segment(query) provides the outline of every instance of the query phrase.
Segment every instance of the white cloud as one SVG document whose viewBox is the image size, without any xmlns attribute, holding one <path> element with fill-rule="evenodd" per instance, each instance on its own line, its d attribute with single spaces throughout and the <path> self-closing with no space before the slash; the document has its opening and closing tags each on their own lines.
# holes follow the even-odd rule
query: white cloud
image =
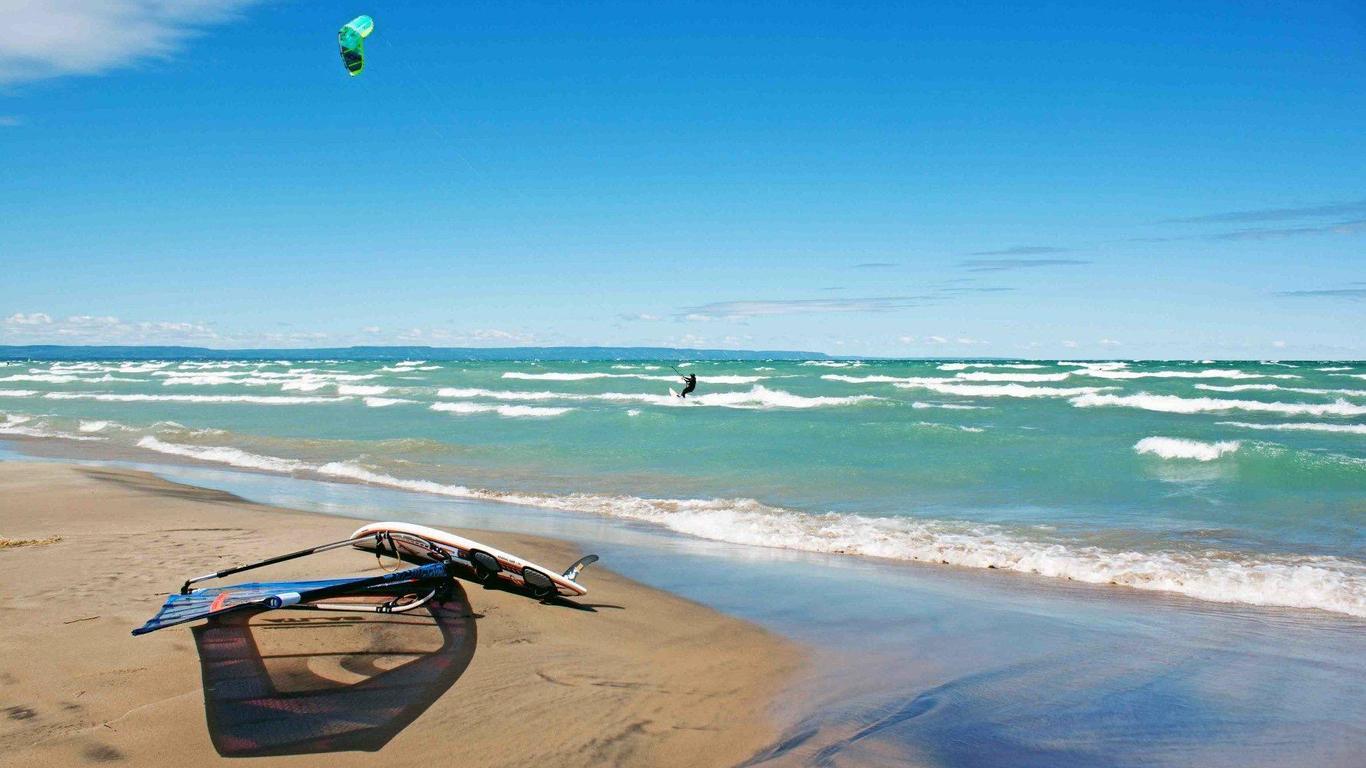
<svg viewBox="0 0 1366 768">
<path fill-rule="evenodd" d="M 989 342 L 968 337 L 960 337 L 954 340 L 959 344 L 966 345 L 984 345 L 989 343 Z"/>
<path fill-rule="evenodd" d="M 1278 348 L 1283 348 L 1288 344 L 1282 340 L 1277 340 L 1272 342 L 1272 346 Z"/>
<path fill-rule="evenodd" d="M 17 127 L 24 124 L 23 118 L 13 115 L 0 115 L 0 127 Z"/>
<path fill-rule="evenodd" d="M 943 344 L 948 342 L 947 338 L 939 336 L 929 336 L 925 338 L 926 342 L 934 344 Z"/>
<path fill-rule="evenodd" d="M 148 345 L 167 344 L 218 343 L 225 340 L 208 325 L 189 322 L 157 321 L 125 322 L 114 316 L 72 315 L 62 319 L 55 319 L 45 312 L 15 313 L 0 321 L 7 342 L 23 344 L 61 343 L 74 344 L 143 344 Z"/>
<path fill-rule="evenodd" d="M 0 18 L 5 23 L 0 39 L 0 85 L 72 75 L 91 75 L 134 64 L 147 58 L 166 58 L 176 53 L 187 39 L 210 26 L 234 20 L 240 10 L 256 3 L 260 0 L 0 0 Z"/>
<path fill-rule="evenodd" d="M 1078 348 L 1078 343 L 1073 340 L 1065 340 L 1061 342 L 1062 346 L 1069 349 Z"/>
<path fill-rule="evenodd" d="M 367 326 L 361 329 L 363 333 L 370 334 L 377 334 L 382 332 L 381 328 L 377 326 Z"/>
<path fill-rule="evenodd" d="M 619 315 L 620 319 L 630 321 L 639 321 L 650 322 L 662 320 L 662 316 L 648 313 L 630 313 Z M 687 319 L 693 319 L 691 316 Z"/>
<path fill-rule="evenodd" d="M 52 323 L 52 318 L 48 315 L 44 313 L 34 313 L 26 314 L 16 312 L 5 319 L 4 324 L 6 327 L 17 326 L 47 325 Z"/>
<path fill-rule="evenodd" d="M 531 342 L 535 339 L 531 334 L 494 329 L 481 329 L 465 334 L 464 338 L 479 342 L 498 342 L 522 344 Z"/>
<path fill-rule="evenodd" d="M 1122 342 L 1115 340 L 1106 338 L 1108 339 L 1101 339 L 1099 342 L 1100 346 L 1113 347 L 1121 346 Z"/>
<path fill-rule="evenodd" d="M 902 344 L 913 344 L 916 342 L 916 338 L 913 336 L 902 336 L 898 338 L 898 342 Z"/>
</svg>

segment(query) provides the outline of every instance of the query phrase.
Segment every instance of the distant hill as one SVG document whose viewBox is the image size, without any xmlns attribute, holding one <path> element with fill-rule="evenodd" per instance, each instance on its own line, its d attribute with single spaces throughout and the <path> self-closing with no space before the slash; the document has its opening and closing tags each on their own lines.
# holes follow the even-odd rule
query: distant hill
<svg viewBox="0 0 1366 768">
<path fill-rule="evenodd" d="M 416 359 L 431 361 L 582 360 L 811 360 L 829 359 L 824 353 L 794 351 L 694 349 L 659 347 L 536 347 L 466 348 L 415 346 L 391 346 L 291 349 L 218 349 L 176 346 L 74 346 L 52 345 L 0 346 L 0 360 L 294 360 L 317 359 L 366 360 L 382 361 Z"/>
</svg>

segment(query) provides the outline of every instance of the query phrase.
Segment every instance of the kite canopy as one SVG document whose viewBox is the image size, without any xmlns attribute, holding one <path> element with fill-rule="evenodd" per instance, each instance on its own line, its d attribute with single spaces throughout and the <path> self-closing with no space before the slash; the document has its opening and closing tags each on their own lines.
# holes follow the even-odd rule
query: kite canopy
<svg viewBox="0 0 1366 768">
<path fill-rule="evenodd" d="M 360 15 L 339 29 L 338 38 L 343 63 L 351 76 L 359 75 L 364 66 L 364 39 L 374 31 L 374 21 L 369 15 Z"/>
</svg>

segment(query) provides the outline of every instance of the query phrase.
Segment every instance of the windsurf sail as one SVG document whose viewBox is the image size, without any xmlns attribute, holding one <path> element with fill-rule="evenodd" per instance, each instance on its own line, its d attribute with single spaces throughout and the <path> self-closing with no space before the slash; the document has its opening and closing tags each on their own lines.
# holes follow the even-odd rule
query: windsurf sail
<svg viewBox="0 0 1366 768">
<path fill-rule="evenodd" d="M 427 591 L 426 597 L 401 605 L 403 609 L 412 608 L 430 598 L 442 583 L 451 579 L 448 563 L 432 563 L 423 566 L 376 576 L 309 581 L 260 582 L 201 589 L 170 595 L 156 615 L 131 633 L 136 636 L 172 626 L 243 610 L 269 610 L 291 607 L 340 610 L 363 610 L 390 612 L 397 610 L 392 602 L 371 607 L 346 607 L 315 604 L 320 600 L 344 596 L 393 594 L 394 590 L 416 587 L 418 592 Z"/>
</svg>

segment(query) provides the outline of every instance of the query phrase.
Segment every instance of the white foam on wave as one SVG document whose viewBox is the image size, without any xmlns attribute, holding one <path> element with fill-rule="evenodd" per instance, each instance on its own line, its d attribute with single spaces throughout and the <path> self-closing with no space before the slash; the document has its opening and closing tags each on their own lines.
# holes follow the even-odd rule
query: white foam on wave
<svg viewBox="0 0 1366 768">
<path fill-rule="evenodd" d="M 336 389 L 339 395 L 373 396 L 382 395 L 390 391 L 391 388 L 386 386 L 372 385 L 339 384 Z"/>
<path fill-rule="evenodd" d="M 1294 422 L 1269 424 L 1232 421 L 1216 422 L 1221 425 L 1231 426 L 1249 429 L 1277 431 L 1303 431 L 1366 435 L 1366 424 L 1341 424 L 1306 422 Z"/>
<path fill-rule="evenodd" d="M 649 378 L 642 375 L 632 374 L 615 374 L 600 372 L 576 373 L 559 372 L 533 373 L 517 372 L 504 372 L 501 377 L 505 379 L 529 380 L 564 381 L 576 381 L 609 378 Z M 662 379 L 672 380 L 677 377 L 658 377 Z"/>
<path fill-rule="evenodd" d="M 1207 391 L 1226 392 L 1257 391 L 1276 391 L 1307 394 L 1326 395 L 1340 395 L 1354 397 L 1366 397 L 1366 390 L 1293 387 L 1271 384 L 1249 384 L 1221 386 L 1222 385 L 1195 384 L 1193 388 Z"/>
<path fill-rule="evenodd" d="M 1241 446 L 1240 441 L 1225 441 L 1209 442 L 1187 439 L 1158 436 L 1150 436 L 1138 441 L 1133 447 L 1138 454 L 1150 454 L 1165 459 L 1186 459 L 1207 462 L 1215 460 L 1222 456 L 1236 452 Z"/>
<path fill-rule="evenodd" d="M 1265 374 L 1249 373 L 1234 369 L 1207 369 L 1195 371 L 1170 370 L 1150 371 L 1117 370 L 1094 368 L 1076 372 L 1076 375 L 1111 380 L 1126 380 L 1154 378 L 1201 379 L 1258 379 L 1262 378 L 1297 379 L 1302 377 L 1294 374 Z"/>
<path fill-rule="evenodd" d="M 1215 398 L 1187 398 L 1174 395 L 1157 395 L 1140 393 L 1135 395 L 1085 394 L 1071 400 L 1072 405 L 1079 407 L 1101 407 L 1110 406 L 1129 407 L 1158 412 L 1188 414 L 1237 410 L 1253 412 L 1293 415 L 1334 416 L 1354 416 L 1366 414 L 1366 405 L 1356 405 L 1340 399 L 1328 404 L 1268 402 L 1244 400 L 1227 400 Z"/>
<path fill-rule="evenodd" d="M 955 380 L 972 381 L 990 381 L 1027 382 L 1054 382 L 1063 381 L 1071 376 L 1076 372 L 1045 373 L 1041 374 L 1023 373 L 1004 373 L 980 371 L 959 373 L 955 376 Z"/>
<path fill-rule="evenodd" d="M 418 401 L 401 398 L 366 397 L 362 400 L 367 407 L 380 408 L 401 404 L 408 404 L 417 402 Z"/>
<path fill-rule="evenodd" d="M 47 392 L 44 397 L 50 399 L 84 399 L 108 402 L 159 402 L 214 403 L 244 403 L 270 405 L 287 405 L 344 402 L 351 399 L 347 397 L 272 396 L 260 395 L 204 395 L 170 394 L 159 395 L 73 392 Z"/>
<path fill-rule="evenodd" d="M 81 433 L 90 433 L 103 431 L 111 426 L 111 422 L 107 421 L 90 421 L 80 420 L 78 428 Z"/>
<path fill-rule="evenodd" d="M 558 381 L 577 381 L 603 379 L 633 379 L 649 381 L 678 381 L 680 377 L 672 375 L 630 374 L 618 374 L 602 372 L 580 373 L 535 373 L 507 372 L 501 375 L 503 379 Z M 710 384 L 749 384 L 764 380 L 770 377 L 759 376 L 718 374 L 700 377 L 699 381 Z"/>
<path fill-rule="evenodd" d="M 132 382 L 144 382 L 144 379 L 114 376 L 106 373 L 100 376 L 79 376 L 71 374 L 53 373 L 29 373 L 0 377 L 0 382 L 17 382 L 70 383 L 76 382 L 85 383 Z"/>
<path fill-rule="evenodd" d="M 938 370 L 951 371 L 959 371 L 971 368 L 999 368 L 1022 369 L 1037 369 L 1047 367 L 1043 365 L 1032 363 L 945 363 L 938 366 Z"/>
<path fill-rule="evenodd" d="M 526 417 L 537 418 L 552 417 L 561 415 L 575 409 L 567 407 L 545 407 L 518 405 L 497 405 L 460 401 L 453 402 L 438 402 L 431 405 L 430 409 L 436 411 L 460 414 L 495 413 L 501 416 L 513 418 Z"/>
<path fill-rule="evenodd" d="M 909 377 L 903 377 L 884 375 L 853 376 L 841 374 L 828 374 L 820 376 L 822 380 L 836 381 L 848 383 L 856 383 L 860 384 L 869 383 L 903 383 L 913 380 Z M 951 379 L 945 378 L 941 381 L 951 381 Z"/>
<path fill-rule="evenodd" d="M 34 390 L 16 390 L 0 389 L 0 397 L 13 397 L 17 398 L 26 397 L 32 397 L 39 394 L 39 392 Z"/>
<path fill-rule="evenodd" d="M 1060 387 L 1030 386 L 1016 383 L 1004 384 L 981 384 L 961 383 L 951 380 L 928 378 L 902 380 L 895 386 L 907 389 L 926 389 L 943 394 L 977 397 L 998 397 L 1021 398 L 1044 397 L 1072 397 L 1100 392 L 1105 388 L 1089 387 Z"/>
<path fill-rule="evenodd" d="M 1100 371 L 1111 370 L 1119 370 L 1127 367 L 1129 363 L 1121 361 L 1081 362 L 1058 361 L 1057 366 L 1068 366 Z"/>
<path fill-rule="evenodd" d="M 673 407 L 719 407 L 741 409 L 803 409 L 825 407 L 849 406 L 883 399 L 868 395 L 846 396 L 801 396 L 781 390 L 769 389 L 761 385 L 757 385 L 746 391 L 710 392 L 699 395 L 695 394 L 685 399 L 672 396 L 634 393 L 607 393 L 591 396 L 597 399 L 645 403 Z"/>
<path fill-rule="evenodd" d="M 716 392 L 696 394 L 686 399 L 664 394 L 608 392 L 604 393 L 566 393 L 543 391 L 508 391 L 477 388 L 442 388 L 438 390 L 438 397 L 487 398 L 510 401 L 530 401 L 549 400 L 631 402 L 670 407 L 688 407 L 705 406 L 747 409 L 784 408 L 807 408 L 850 405 L 882 398 L 864 395 L 847 397 L 802 396 L 757 385 L 746 391 Z"/>
<path fill-rule="evenodd" d="M 492 390 L 481 388 L 457 388 L 447 387 L 439 389 L 437 393 L 438 397 L 459 398 L 475 398 L 479 397 L 513 401 L 531 401 L 565 399 L 571 400 L 584 398 L 572 393 L 560 393 L 548 391 L 520 391 Z"/>
<path fill-rule="evenodd" d="M 280 458 L 250 453 L 234 447 L 222 446 L 195 446 L 164 442 L 153 436 L 145 436 L 136 443 L 138 447 L 160 453 L 242 468 L 289 473 L 311 468 L 305 463 L 297 460 Z"/>
<path fill-rule="evenodd" d="M 860 367 L 864 364 L 860 361 L 834 361 L 822 360 L 820 361 L 806 361 L 799 364 L 801 366 L 824 367 L 842 368 L 853 367 Z"/>
<path fill-rule="evenodd" d="M 7 435 L 51 439 L 58 439 L 87 442 L 104 440 L 105 438 L 68 433 L 59 430 L 47 429 L 41 422 L 32 426 L 25 424 L 30 420 L 26 419 L 22 421 L 10 421 L 0 422 L 0 435 Z"/>
<path fill-rule="evenodd" d="M 1353 369 L 1349 366 L 1330 366 L 1328 367 L 1322 367 L 1316 368 L 1317 371 L 1326 372 L 1332 372 L 1349 371 Z"/>
<path fill-rule="evenodd" d="M 916 401 L 911 404 L 914 409 L 929 409 L 934 408 L 952 410 L 989 410 L 989 406 L 983 406 L 949 403 L 936 403 Z"/>
</svg>

